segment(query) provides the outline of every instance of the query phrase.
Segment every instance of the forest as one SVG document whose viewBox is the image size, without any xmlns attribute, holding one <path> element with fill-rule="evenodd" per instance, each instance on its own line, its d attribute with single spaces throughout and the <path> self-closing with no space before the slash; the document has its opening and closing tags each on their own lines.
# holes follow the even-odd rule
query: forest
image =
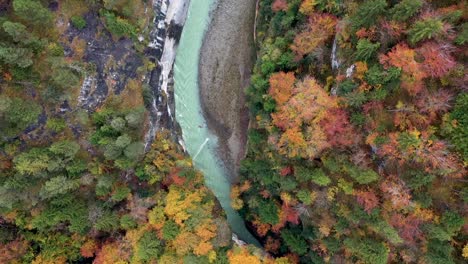
<svg viewBox="0 0 468 264">
<path fill-rule="evenodd" d="M 40 264 L 81 263 L 228 263 L 228 259 L 247 253 L 232 246 L 230 230 L 223 211 L 212 193 L 204 186 L 203 175 L 193 168 L 192 162 L 168 131 L 160 131 L 147 151 L 142 138 L 147 127 L 149 97 L 148 86 L 141 80 L 156 66 L 145 55 L 145 47 L 148 43 L 150 17 L 140 16 L 145 9 L 153 8 L 146 1 L 114 0 L 71 0 L 59 1 L 17 0 L 1 0 L 0 5 L 0 67 L 1 75 L 0 98 L 0 263 L 29 263 Z M 108 74 L 107 87 L 114 88 L 95 111 L 79 89 L 84 78 Z M 123 51 L 126 62 L 137 61 L 134 71 L 114 79 L 112 72 L 118 72 L 119 57 L 107 50 L 113 45 Z M 90 43 L 97 45 L 97 51 L 89 52 Z M 105 60 L 92 56 L 103 52 Z"/>
<path fill-rule="evenodd" d="M 249 152 L 241 167 L 241 182 L 232 189 L 233 204 L 245 217 L 269 254 L 273 256 L 286 256 L 295 263 L 465 263 L 468 256 L 467 216 L 468 108 L 466 77 L 467 14 L 465 1 L 381 0 L 357 1 L 308 0 L 260 1 L 257 34 L 258 53 L 251 84 L 247 91 L 249 106 L 255 121 L 249 132 Z"/>
<path fill-rule="evenodd" d="M 240 213 L 261 247 L 234 243 L 228 222 L 221 206 L 171 130 L 160 129 L 149 146 L 145 140 L 152 101 L 147 78 L 159 65 L 148 55 L 154 6 L 146 0 L 0 0 L 0 263 L 64 264 L 69 263 L 185 263 L 247 264 L 344 263 L 420 263 L 437 264 L 466 263 L 468 259 L 468 113 L 467 74 L 468 17 L 466 0 L 258 0 L 255 35 L 256 61 L 246 94 L 250 117 L 246 158 L 241 163 L 238 182 L 231 189 L 232 207 Z M 96 99 L 91 100 L 84 88 L 86 81 L 97 84 Z"/>
</svg>

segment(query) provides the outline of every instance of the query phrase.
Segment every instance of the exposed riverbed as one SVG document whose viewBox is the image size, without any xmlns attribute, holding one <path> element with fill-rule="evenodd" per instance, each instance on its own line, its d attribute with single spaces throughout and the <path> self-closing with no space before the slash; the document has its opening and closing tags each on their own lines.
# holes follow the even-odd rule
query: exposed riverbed
<svg viewBox="0 0 468 264">
<path fill-rule="evenodd" d="M 230 179 L 233 183 L 237 180 L 239 165 L 245 154 L 246 136 L 249 120 L 249 112 L 246 106 L 244 89 L 250 84 L 250 73 L 253 66 L 255 53 L 253 35 L 253 28 L 255 17 L 255 8 L 256 0 L 219 0 L 212 13 L 211 20 L 208 30 L 205 35 L 200 53 L 199 72 L 199 80 L 201 104 L 210 130 L 219 137 L 219 147 L 218 152 L 228 171 Z"/>
<path fill-rule="evenodd" d="M 259 244 L 246 228 L 243 220 L 240 216 L 231 206 L 230 192 L 231 186 L 229 178 L 230 174 L 226 169 L 219 154 L 218 144 L 220 141 L 217 136 L 209 129 L 203 113 L 198 82 L 199 74 L 200 51 L 205 31 L 208 27 L 210 20 L 210 11 L 214 10 L 215 4 L 215 0 L 196 0 L 191 2 L 177 53 L 174 76 L 175 80 L 175 104 L 176 120 L 180 124 L 186 149 L 193 159 L 195 167 L 204 173 L 207 186 L 212 190 L 224 209 L 233 232 L 246 242 L 258 245 Z M 231 45 L 227 41 L 224 45 Z M 224 112 L 230 109 L 223 109 Z"/>
</svg>

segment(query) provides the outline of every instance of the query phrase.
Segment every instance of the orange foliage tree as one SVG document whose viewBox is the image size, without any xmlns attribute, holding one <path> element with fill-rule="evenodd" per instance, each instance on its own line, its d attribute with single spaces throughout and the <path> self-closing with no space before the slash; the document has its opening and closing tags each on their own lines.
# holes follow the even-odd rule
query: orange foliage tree
<svg viewBox="0 0 468 264">
<path fill-rule="evenodd" d="M 295 79 L 294 74 L 291 72 L 286 73 L 282 72 L 278 72 L 271 75 L 269 80 L 270 86 L 269 93 L 276 102 L 280 106 L 287 102 L 292 95 L 292 91 L 294 87 Z"/>
<path fill-rule="evenodd" d="M 19 263 L 19 259 L 25 254 L 28 248 L 28 242 L 24 240 L 18 239 L 15 240 L 4 244 L 0 243 L 0 263 Z"/>
<path fill-rule="evenodd" d="M 313 13 L 309 18 L 309 22 L 307 28 L 296 36 L 292 45 L 291 48 L 297 55 L 301 57 L 310 53 L 314 51 L 319 46 L 324 44 L 329 38 L 335 34 L 335 29 L 337 22 L 337 18 L 333 15 L 321 13 Z"/>
<path fill-rule="evenodd" d="M 254 264 L 261 264 L 262 262 L 260 258 L 250 253 L 247 248 L 243 247 L 239 248 L 235 248 L 232 250 L 228 251 L 227 255 L 229 260 L 229 264 L 247 264 L 245 263 Z"/>
<path fill-rule="evenodd" d="M 98 247 L 97 243 L 93 240 L 88 240 L 81 246 L 80 251 L 80 252 L 83 257 L 90 258 L 94 256 L 98 248 Z"/>
<path fill-rule="evenodd" d="M 277 146 L 280 153 L 292 157 L 312 158 L 316 156 L 325 149 L 334 146 L 349 146 L 354 142 L 353 135 L 355 134 L 350 124 L 348 114 L 344 111 L 338 108 L 338 103 L 336 98 L 329 95 L 313 78 L 307 77 L 302 81 L 297 83 L 293 89 L 289 100 L 278 107 L 277 112 L 272 114 L 272 123 L 282 130 L 279 139 L 271 138 L 273 143 Z"/>
<path fill-rule="evenodd" d="M 97 253 L 93 263 L 96 264 L 104 264 L 125 263 L 129 259 L 130 255 L 130 250 L 126 249 L 125 248 L 122 243 L 116 242 L 110 242 L 112 243 L 107 243 L 102 246 L 100 250 L 99 249 Z"/>
<path fill-rule="evenodd" d="M 422 66 L 422 65 L 415 60 L 416 55 L 416 51 L 410 48 L 405 44 L 400 43 L 395 46 L 387 55 L 380 55 L 380 61 L 385 67 L 392 66 L 397 67 L 402 69 L 402 87 L 408 91 L 411 95 L 415 95 L 422 90 L 424 85 L 423 80 L 427 75 Z"/>
</svg>

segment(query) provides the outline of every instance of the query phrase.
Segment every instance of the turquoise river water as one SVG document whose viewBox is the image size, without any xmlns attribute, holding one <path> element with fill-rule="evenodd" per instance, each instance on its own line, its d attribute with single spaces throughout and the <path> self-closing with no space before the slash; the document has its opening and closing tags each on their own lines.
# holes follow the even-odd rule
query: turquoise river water
<svg viewBox="0 0 468 264">
<path fill-rule="evenodd" d="M 244 221 L 236 211 L 231 207 L 230 190 L 231 186 L 227 178 L 227 174 L 217 154 L 217 137 L 208 130 L 205 119 L 203 115 L 200 103 L 198 81 L 198 68 L 200 49 L 202 45 L 204 33 L 209 24 L 210 12 L 211 8 L 215 5 L 216 0 L 192 0 L 190 4 L 188 15 L 183 31 L 177 53 L 174 73 L 175 87 L 175 97 L 176 119 L 181 126 L 184 141 L 186 149 L 193 159 L 195 167 L 204 173 L 206 185 L 211 189 L 220 202 L 226 214 L 232 230 L 240 239 L 246 242 L 258 245 L 258 243 L 251 233 L 246 229 Z"/>
</svg>

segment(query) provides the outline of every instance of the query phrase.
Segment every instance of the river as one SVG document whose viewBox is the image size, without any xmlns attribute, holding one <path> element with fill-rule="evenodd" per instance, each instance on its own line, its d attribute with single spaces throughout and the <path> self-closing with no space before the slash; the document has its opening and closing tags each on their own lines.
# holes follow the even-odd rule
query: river
<svg viewBox="0 0 468 264">
<path fill-rule="evenodd" d="M 225 212 L 232 231 L 242 240 L 250 244 L 259 245 L 257 241 L 247 229 L 243 220 L 237 212 L 231 206 L 230 192 L 231 186 L 228 178 L 228 174 L 221 162 L 217 153 L 218 141 L 217 137 L 208 129 L 207 124 L 202 111 L 199 94 L 198 77 L 198 70 L 200 55 L 200 51 L 205 31 L 209 25 L 210 19 L 210 11 L 216 3 L 216 0 L 192 0 L 189 8 L 188 15 L 182 34 L 179 46 L 177 52 L 174 74 L 175 87 L 174 89 L 176 120 L 181 126 L 185 148 L 191 156 L 194 162 L 196 168 L 203 172 L 206 184 L 213 192 L 219 201 Z"/>
</svg>

